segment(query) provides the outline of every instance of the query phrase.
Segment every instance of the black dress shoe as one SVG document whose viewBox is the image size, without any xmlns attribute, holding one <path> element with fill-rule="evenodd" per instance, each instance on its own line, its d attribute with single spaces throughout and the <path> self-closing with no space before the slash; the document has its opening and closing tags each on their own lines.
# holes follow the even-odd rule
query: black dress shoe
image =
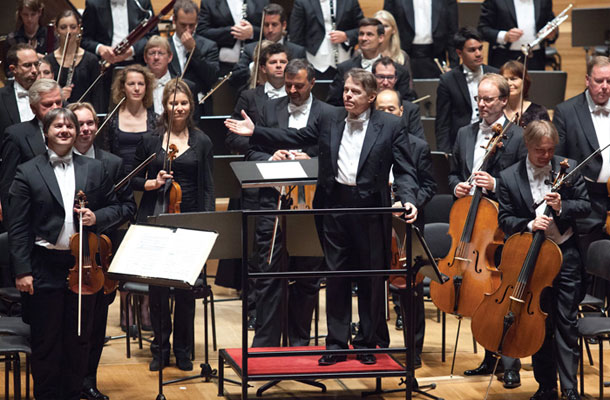
<svg viewBox="0 0 610 400">
<path fill-rule="evenodd" d="M 176 360 L 176 364 L 179 369 L 185 371 L 192 371 L 193 369 L 193 365 L 190 359 L 186 358 L 179 358 Z"/>
<path fill-rule="evenodd" d="M 81 394 L 81 399 L 96 400 L 109 400 L 109 397 L 100 392 L 97 388 L 93 387 L 90 388 L 82 389 Z"/>
<path fill-rule="evenodd" d="M 342 362 L 347 360 L 347 356 L 345 355 L 324 355 L 318 360 L 318 364 L 321 366 L 326 366 L 333 365 L 339 362 Z"/>
<path fill-rule="evenodd" d="M 504 388 L 510 389 L 519 387 L 521 385 L 520 376 L 518 371 L 513 369 L 507 369 L 504 373 L 503 380 L 503 384 Z"/>
<path fill-rule="evenodd" d="M 256 327 L 256 316 L 252 315 L 251 314 L 248 318 L 247 325 L 247 329 L 250 331 L 254 331 Z"/>
<path fill-rule="evenodd" d="M 358 354 L 357 356 L 357 360 L 366 365 L 371 365 L 376 364 L 376 358 L 374 354 Z"/>
<path fill-rule="evenodd" d="M 397 330 L 402 330 L 403 328 L 403 323 L 402 316 L 400 315 L 398 315 L 396 319 L 395 328 Z"/>
<path fill-rule="evenodd" d="M 488 375 L 492 373 L 494 368 L 494 360 L 484 360 L 477 368 L 469 370 L 464 371 L 464 375 L 469 376 L 484 375 Z M 503 367 L 500 363 L 496 369 L 496 373 L 503 371 Z"/>
<path fill-rule="evenodd" d="M 581 400 L 581 398 L 576 389 L 575 388 L 571 388 L 573 389 L 563 390 L 563 397 L 567 400 Z"/>
<path fill-rule="evenodd" d="M 558 399 L 558 395 L 557 388 L 555 387 L 542 387 L 541 385 L 537 391 L 530 399 L 531 400 L 556 400 Z"/>
<path fill-rule="evenodd" d="M 155 358 L 153 358 L 149 365 L 149 370 L 152 371 L 159 371 L 160 367 L 160 364 L 159 359 Z M 169 365 L 169 360 L 165 360 L 163 364 L 165 364 L 163 366 L 165 367 Z"/>
</svg>

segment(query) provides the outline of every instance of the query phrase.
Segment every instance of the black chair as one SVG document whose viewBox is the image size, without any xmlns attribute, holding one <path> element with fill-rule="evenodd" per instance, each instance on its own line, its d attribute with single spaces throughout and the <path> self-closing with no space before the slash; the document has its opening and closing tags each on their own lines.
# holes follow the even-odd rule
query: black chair
<svg viewBox="0 0 610 400">
<path fill-rule="evenodd" d="M 9 372 L 12 368 L 13 374 L 13 398 L 17 400 L 21 399 L 21 376 L 20 353 L 24 353 L 26 357 L 26 398 L 29 399 L 30 385 L 30 361 L 29 357 L 31 353 L 31 349 L 28 338 L 23 336 L 8 335 L 4 336 L 0 336 L 0 361 L 4 361 L 5 365 L 5 398 L 9 400 Z"/>
<path fill-rule="evenodd" d="M 425 233 L 429 224 L 440 223 L 449 223 L 450 211 L 454 201 L 453 195 L 448 194 L 435 194 L 432 198 L 426 205 L 424 211 L 426 227 L 424 231 Z M 445 233 L 448 232 L 446 228 Z"/>
<path fill-rule="evenodd" d="M 604 367 L 603 364 L 603 341 L 610 339 L 610 318 L 606 315 L 604 316 L 588 316 L 578 319 L 578 325 L 579 339 L 581 348 L 580 367 L 580 388 L 581 396 L 584 396 L 584 364 L 583 349 L 585 340 L 593 338 L 596 339 L 599 345 L 599 398 L 602 399 L 603 395 L 604 386 L 610 386 L 608 383 L 604 383 L 603 376 Z M 606 281 L 610 281 L 610 240 L 599 240 L 590 245 L 587 252 L 587 262 L 586 269 L 588 273 L 596 277 L 602 278 Z"/>
<path fill-rule="evenodd" d="M 5 309 L 4 314 L 8 316 L 15 316 L 20 315 L 21 308 L 20 307 L 20 302 L 21 296 L 14 284 L 13 285 L 0 288 L 0 302 L 4 303 L 0 310 Z M 9 255 L 8 232 L 0 233 L 0 269 L 3 269 L 2 276 L 10 276 L 10 273 L 5 272 L 9 267 Z"/>
<path fill-rule="evenodd" d="M 555 71 L 561 71 L 561 63 L 562 61 L 561 56 L 558 52 L 556 48 L 548 45 L 545 49 L 545 66 L 549 66 Z"/>
<path fill-rule="evenodd" d="M 443 152 L 435 151 L 431 151 L 432 169 L 433 169 L 432 173 L 437 184 L 437 194 L 453 194 L 450 190 L 448 181 L 448 177 L 450 170 L 450 161 L 451 155 Z"/>
<path fill-rule="evenodd" d="M 139 349 L 143 349 L 143 340 L 146 340 L 150 342 L 150 339 L 143 339 L 142 335 L 141 316 L 141 310 L 140 303 L 142 296 L 149 296 L 149 288 L 147 284 L 132 282 L 126 282 L 121 285 L 120 290 L 126 293 L 123 312 L 125 317 L 126 325 L 126 354 L 127 358 L 131 358 L 131 350 L 130 343 L 132 337 L 137 338 Z M 135 331 L 129 323 L 130 310 L 133 310 L 135 326 Z"/>
<path fill-rule="evenodd" d="M 425 117 L 421 117 L 422 127 L 423 125 L 425 139 L 429 146 L 431 151 L 436 151 L 437 149 L 436 139 L 435 132 L 435 123 L 436 117 L 427 117 L 423 116 Z"/>
</svg>

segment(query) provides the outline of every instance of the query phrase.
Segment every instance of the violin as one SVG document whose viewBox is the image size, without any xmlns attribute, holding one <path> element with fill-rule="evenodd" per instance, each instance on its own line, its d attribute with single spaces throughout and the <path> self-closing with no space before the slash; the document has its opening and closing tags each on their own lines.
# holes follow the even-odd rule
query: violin
<svg viewBox="0 0 610 400">
<path fill-rule="evenodd" d="M 482 187 L 476 187 L 474 194 L 470 196 L 466 196 L 455 201 L 450 212 L 449 236 L 453 239 L 449 254 L 438 263 L 439 271 L 450 278 L 448 282 L 442 285 L 433 281 L 430 285 L 430 294 L 435 305 L 444 312 L 464 317 L 471 317 L 482 300 L 485 293 L 493 291 L 500 284 L 500 272 L 495 268 L 494 255 L 495 251 L 503 242 L 503 233 L 498 227 L 498 204 L 483 196 Z M 501 140 L 505 137 L 505 132 L 511 124 L 510 123 L 503 129 L 498 123 L 492 128 L 494 133 L 486 147 L 487 151 L 480 170 L 485 171 L 493 154 L 503 145 Z M 473 174 L 468 181 L 472 182 Z"/>
<path fill-rule="evenodd" d="M 547 314 L 540 309 L 540 299 L 543 289 L 550 286 L 561 268 L 562 260 L 562 253 L 558 245 L 546 238 L 543 229 L 532 233 L 526 232 L 512 235 L 505 243 L 500 266 L 502 273 L 502 283 L 495 292 L 487 294 L 473 316 L 471 328 L 474 338 L 487 350 L 515 358 L 520 358 L 530 356 L 538 351 L 542 345 L 545 337 L 545 321 Z M 562 181 L 569 166 L 568 160 L 560 162 L 561 170 L 554 182 Z M 551 207 L 547 205 L 544 212 L 545 216 L 551 216 Z M 554 183 L 552 191 L 560 189 Z"/>
<path fill-rule="evenodd" d="M 108 237 L 104 235 L 97 235 L 88 231 L 88 229 L 83 227 L 82 214 L 79 213 L 79 232 L 72 235 L 70 239 L 70 250 L 76 261 L 74 267 L 69 270 L 68 281 L 68 286 L 71 291 L 78 294 L 78 334 L 80 337 L 82 295 L 91 295 L 97 293 L 104 285 L 104 272 L 102 267 L 98 262 L 98 258 L 103 263 L 109 264 L 111 249 L 111 243 Z M 82 190 L 77 193 L 76 200 L 76 207 L 80 209 L 84 209 L 87 203 L 85 193 Z"/>
<path fill-rule="evenodd" d="M 169 188 L 169 192 L 168 213 L 180 213 L 180 208 L 182 197 L 182 191 L 180 185 L 176 181 L 172 179 L 171 184 Z M 177 157 L 178 149 L 175 144 L 169 144 L 169 152 L 167 156 L 169 163 L 169 169 L 171 172 L 171 164 L 173 160 Z"/>
</svg>

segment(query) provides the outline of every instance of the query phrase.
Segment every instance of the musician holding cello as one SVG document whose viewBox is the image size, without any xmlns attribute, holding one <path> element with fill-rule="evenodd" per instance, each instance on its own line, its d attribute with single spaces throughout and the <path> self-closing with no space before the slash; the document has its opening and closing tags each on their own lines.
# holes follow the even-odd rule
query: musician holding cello
<svg viewBox="0 0 610 400">
<path fill-rule="evenodd" d="M 164 111 L 160 118 L 161 122 L 160 128 L 153 132 L 144 134 L 136 150 L 134 163 L 138 165 L 153 153 L 157 155 L 147 168 L 133 178 L 133 188 L 144 192 L 136 220 L 143 223 L 147 217 L 155 214 L 159 192 L 166 186 L 166 182 L 169 178 L 180 185 L 182 200 L 179 208 L 179 212 L 191 212 L 214 211 L 215 205 L 212 174 L 213 162 L 212 143 L 208 136 L 198 129 L 192 119 L 195 105 L 191 92 L 187 84 L 181 80 L 171 80 L 165 86 L 163 97 Z M 153 325 L 154 339 L 151 347 L 153 358 L 148 368 L 153 371 L 169 364 L 171 321 L 169 309 L 169 288 L 150 286 L 151 321 Z M 193 343 L 195 300 L 192 290 L 175 289 L 174 352 L 178 368 L 185 370 L 192 370 L 191 356 Z M 177 156 L 167 170 L 165 169 L 168 147 L 177 149 Z M 162 346 L 163 360 L 159 360 L 159 345 Z M 158 344 L 162 328 L 164 343 Z M 160 327 L 161 313 L 164 326 Z M 169 212 L 166 208 L 160 212 Z"/>
<path fill-rule="evenodd" d="M 43 119 L 43 131 L 47 139 L 48 150 L 19 166 L 8 196 L 12 214 L 9 223 L 9 240 L 13 272 L 16 277 L 16 287 L 22 294 L 23 319 L 31 325 L 31 359 L 35 399 L 79 399 L 85 369 L 87 342 L 81 338 L 86 337 L 91 315 L 87 296 L 83 296 L 82 328 L 83 335 L 80 339 L 77 335 L 78 326 L 77 295 L 67 289 L 68 270 L 75 265 L 75 257 L 69 251 L 70 236 L 76 232 L 77 213 L 82 215 L 82 224 L 87 227 L 107 226 L 120 218 L 121 212 L 116 196 L 112 190 L 112 182 L 100 161 L 72 154 L 72 148 L 79 130 L 78 120 L 71 111 L 62 108 L 49 111 Z M 87 196 L 88 205 L 77 210 L 74 206 L 75 193 L 82 190 Z"/>
<path fill-rule="evenodd" d="M 502 139 L 503 145 L 497 149 L 495 153 L 487 163 L 486 170 L 480 170 L 485 154 L 485 147 L 491 138 L 492 128 L 496 123 L 505 126 L 508 122 L 504 115 L 504 109 L 507 103 L 510 92 L 508 81 L 503 77 L 494 73 L 488 73 L 483 76 L 478 87 L 478 96 L 474 98 L 477 102 L 482 121 L 459 129 L 453 149 L 449 179 L 450 187 L 456 197 L 460 199 L 473 193 L 476 187 L 482 187 L 487 198 L 495 200 L 499 172 L 520 160 L 525 156 L 526 152 L 522 136 L 522 129 L 514 125 L 509 127 L 505 133 L 506 137 Z M 520 385 L 520 378 L 519 373 L 520 361 L 504 357 L 503 366 L 505 371 L 504 384 L 506 388 L 513 388 Z M 479 367 L 463 372 L 466 376 L 492 374 L 494 364 L 491 353 L 486 352 L 485 358 Z M 481 288 L 467 288 L 468 280 L 464 278 L 464 283 L 460 290 L 464 293 Z M 484 254 L 486 249 L 478 249 L 480 254 Z M 497 224 L 497 220 L 493 219 L 490 224 Z M 490 288 L 485 286 L 482 294 Z M 476 236 L 478 232 L 474 231 L 471 236 Z"/>
<path fill-rule="evenodd" d="M 584 293 L 581 277 L 582 266 L 576 238 L 576 219 L 588 216 L 591 207 L 584 181 L 580 175 L 572 179 L 558 191 L 551 193 L 552 171 L 556 174 L 563 157 L 554 156 L 555 147 L 559 142 L 559 137 L 554 126 L 549 121 L 532 121 L 523 133 L 528 152 L 527 158 L 501 172 L 498 192 L 499 204 L 499 224 L 506 235 L 529 231 L 544 231 L 546 237 L 558 245 L 563 258 L 559 272 L 555 278 L 550 293 L 543 294 L 540 304 L 542 310 L 550 314 L 546 319 L 546 335 L 542 347 L 532 356 L 534 376 L 540 386 L 530 400 L 553 400 L 558 398 L 557 385 L 557 372 L 565 400 L 578 400 L 576 372 L 579 356 L 577 321 L 577 310 Z M 552 209 L 550 217 L 543 214 L 547 204 Z M 577 165 L 574 160 L 569 160 L 569 171 Z M 534 210 L 534 202 L 542 204 Z M 510 267 L 503 264 L 503 269 Z M 536 268 L 543 267 L 537 264 Z"/>
</svg>

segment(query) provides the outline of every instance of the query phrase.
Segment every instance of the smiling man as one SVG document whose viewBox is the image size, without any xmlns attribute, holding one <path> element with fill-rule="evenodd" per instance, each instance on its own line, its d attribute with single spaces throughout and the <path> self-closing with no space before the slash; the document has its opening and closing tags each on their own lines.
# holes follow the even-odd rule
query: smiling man
<svg viewBox="0 0 610 400">
<path fill-rule="evenodd" d="M 317 188 L 313 204 L 315 208 L 349 208 L 392 206 L 387 178 L 392 167 L 395 179 L 397 204 L 406 212 L 406 221 L 412 223 L 417 219 L 416 197 L 417 193 L 417 182 L 404 127 L 399 117 L 374 110 L 372 106 L 377 93 L 377 83 L 373 74 L 362 69 L 353 69 L 346 73 L 343 94 L 344 108 L 327 112 L 313 125 L 301 129 L 256 127 L 244 112 L 244 121 L 228 120 L 224 123 L 230 130 L 241 135 L 253 135 L 250 143 L 288 148 L 297 148 L 310 144 L 319 144 Z M 323 234 L 322 240 L 326 264 L 333 271 L 356 269 L 385 269 L 389 265 L 391 230 L 389 214 L 381 215 L 325 215 L 318 230 Z M 358 311 L 362 328 L 352 342 L 355 348 L 385 347 L 390 343 L 384 312 L 384 278 L 376 276 L 352 279 L 358 284 Z M 327 330 L 326 349 L 347 349 L 350 338 L 351 304 L 351 278 L 327 278 Z M 325 355 L 319 359 L 319 365 L 331 365 L 347 359 L 345 355 Z M 361 354 L 356 358 L 365 365 L 377 363 L 374 354 Z"/>
</svg>

